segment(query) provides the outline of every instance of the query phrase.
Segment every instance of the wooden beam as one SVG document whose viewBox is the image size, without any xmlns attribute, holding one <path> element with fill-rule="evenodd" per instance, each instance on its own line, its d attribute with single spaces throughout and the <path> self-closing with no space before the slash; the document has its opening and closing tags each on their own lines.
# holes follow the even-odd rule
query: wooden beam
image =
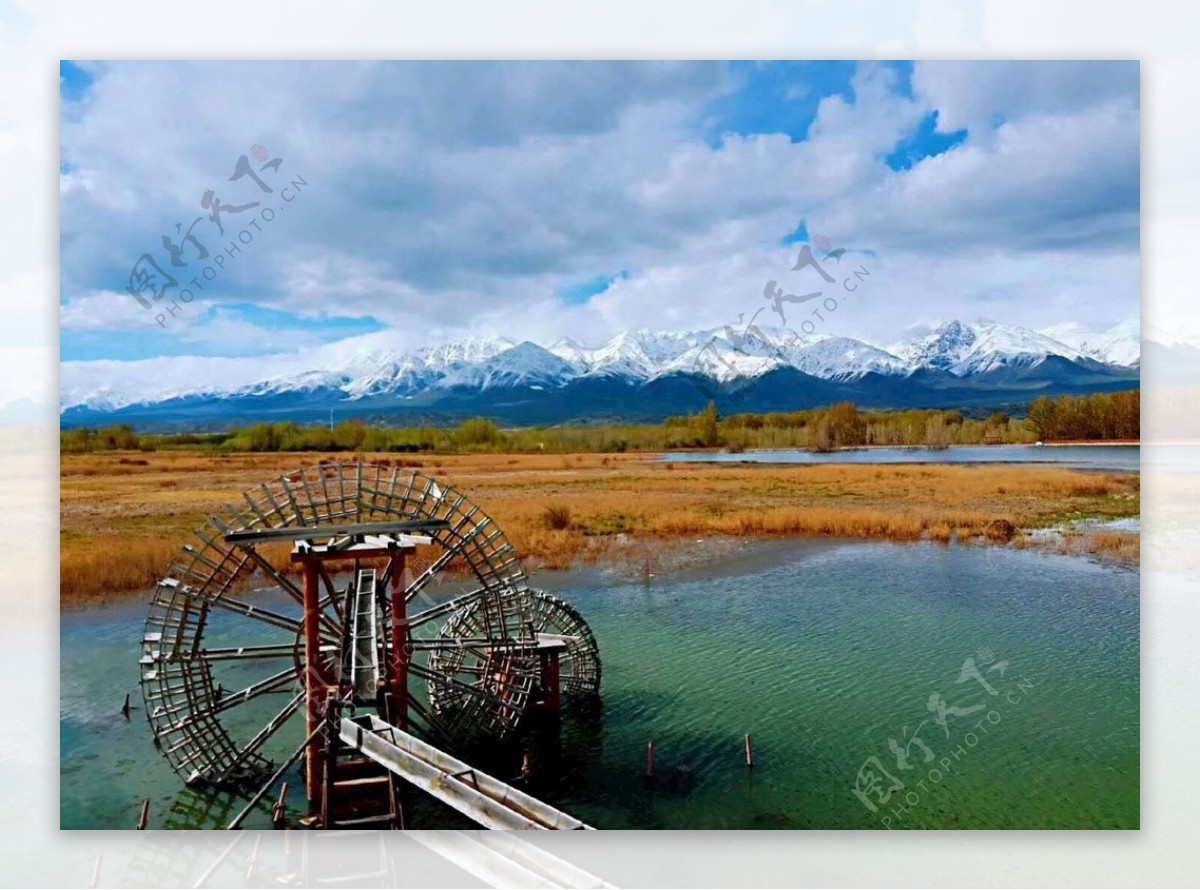
<svg viewBox="0 0 1200 890">
<path fill-rule="evenodd" d="M 447 528 L 449 524 L 444 520 L 405 520 L 391 522 L 357 523 L 254 529 L 228 532 L 224 537 L 226 543 L 233 543 L 285 540 L 295 541 L 316 538 L 328 538 L 345 535 L 391 534 L 415 531 L 431 531 Z"/>
<path fill-rule="evenodd" d="M 310 561 L 317 563 L 326 560 L 342 560 L 355 559 L 355 560 L 390 557 L 399 552 L 412 551 L 415 547 L 399 545 L 391 548 L 371 548 L 329 551 L 322 549 L 304 547 L 302 542 L 290 556 L 290 561 L 294 563 L 304 563 Z"/>
</svg>

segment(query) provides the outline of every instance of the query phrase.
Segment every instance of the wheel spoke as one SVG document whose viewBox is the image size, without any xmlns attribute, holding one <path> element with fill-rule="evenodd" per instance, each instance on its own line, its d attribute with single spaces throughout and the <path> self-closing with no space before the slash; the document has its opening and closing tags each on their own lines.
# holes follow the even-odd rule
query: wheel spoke
<svg viewBox="0 0 1200 890">
<path fill-rule="evenodd" d="M 416 664 L 410 664 L 410 671 L 415 675 L 435 683 L 504 707 L 510 707 L 511 703 L 479 687 L 467 684 L 440 673 Z"/>
<path fill-rule="evenodd" d="M 231 764 L 224 770 L 221 776 L 222 781 L 227 780 L 251 756 L 273 735 L 281 729 L 286 723 L 298 710 L 305 697 L 305 692 L 301 691 L 274 717 L 255 736 L 235 757 Z"/>
<path fill-rule="evenodd" d="M 440 571 L 448 565 L 458 553 L 458 548 L 449 548 L 421 573 L 405 591 L 406 602 L 411 602 L 434 577 Z"/>
<path fill-rule="evenodd" d="M 475 651 L 482 647 L 487 648 L 491 646 L 493 641 L 487 638 L 445 638 L 440 637 L 431 639 L 410 641 L 414 651 L 429 651 L 463 649 Z"/>
<path fill-rule="evenodd" d="M 319 607 L 322 611 L 322 619 L 329 618 L 323 611 L 331 605 L 336 616 L 336 623 L 339 627 L 346 621 L 338 602 L 338 595 L 334 583 L 327 573 L 323 564 L 318 564 L 318 574 L 327 591 L 325 596 L 319 603 Z"/>
<path fill-rule="evenodd" d="M 225 596 L 214 598 L 201 595 L 201 598 L 211 606 L 228 610 L 273 626 L 299 634 L 303 628 L 302 620 L 292 618 L 273 611 L 256 606 Z"/>
<path fill-rule="evenodd" d="M 210 711 L 215 714 L 236 707 L 267 693 L 274 692 L 297 680 L 295 666 L 290 667 L 274 675 L 251 685 L 242 690 L 222 697 Z"/>
<path fill-rule="evenodd" d="M 284 574 L 277 569 L 249 543 L 243 542 L 235 542 L 234 546 L 246 554 L 258 566 L 293 600 L 303 608 L 303 591 Z M 333 634 L 339 633 L 337 623 L 322 611 L 320 619 L 323 626 Z"/>
<path fill-rule="evenodd" d="M 420 718 L 424 720 L 428 728 L 435 732 L 447 737 L 451 735 L 450 727 L 434 713 L 423 705 L 417 698 L 409 698 L 409 706 Z"/>
<path fill-rule="evenodd" d="M 218 648 L 202 650 L 197 654 L 198 658 L 207 661 L 245 660 L 253 660 L 279 658 L 293 658 L 295 653 L 295 644 L 279 644 L 275 645 Z"/>
<path fill-rule="evenodd" d="M 410 627 L 416 627 L 446 615 L 472 603 L 488 592 L 487 588 L 481 588 L 474 591 L 460 596 L 409 617 L 408 622 Z"/>
</svg>

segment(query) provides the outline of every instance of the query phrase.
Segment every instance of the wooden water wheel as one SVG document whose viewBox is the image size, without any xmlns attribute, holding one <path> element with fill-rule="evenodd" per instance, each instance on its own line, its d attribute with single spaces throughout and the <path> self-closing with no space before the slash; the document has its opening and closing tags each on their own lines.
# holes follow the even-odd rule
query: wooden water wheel
<svg viewBox="0 0 1200 890">
<path fill-rule="evenodd" d="M 601 667 L 597 643 L 589 627 L 580 614 L 565 600 L 538 590 L 530 590 L 524 595 L 523 614 L 527 615 L 532 629 L 542 646 L 557 644 L 562 648 L 557 658 L 559 676 L 563 692 L 576 699 L 585 699 L 596 695 L 599 691 Z M 442 646 L 435 650 L 432 661 L 436 671 L 450 675 L 482 673 L 488 669 L 486 661 L 476 649 Z M 443 641 L 478 636 L 487 618 L 477 600 L 467 600 L 438 631 Z M 460 689 L 431 681 L 428 685 L 429 698 L 442 710 L 451 711 L 459 705 L 464 694 Z"/>
<path fill-rule="evenodd" d="M 142 643 L 141 688 L 155 742 L 172 768 L 189 783 L 232 784 L 262 778 L 279 737 L 291 747 L 305 735 L 293 716 L 304 711 L 304 614 L 301 588 L 280 554 L 246 533 L 265 532 L 264 539 L 286 538 L 290 529 L 307 536 L 328 528 L 326 547 L 337 547 L 339 528 L 391 523 L 427 528 L 428 547 L 405 568 L 403 590 L 411 636 L 408 678 L 414 685 L 408 700 L 413 728 L 441 741 L 469 732 L 501 736 L 516 729 L 538 692 L 539 649 L 554 637 L 568 694 L 596 693 L 600 672 L 595 640 L 583 619 L 566 602 L 530 589 L 514 549 L 496 523 L 463 493 L 411 469 L 360 462 L 325 462 L 287 474 L 243 493 L 240 500 L 209 518 L 153 593 Z M 376 572 L 360 572 L 357 560 L 348 582 L 320 569 L 319 640 L 321 661 L 330 674 L 351 663 L 357 604 L 376 600 L 355 598 L 355 579 L 374 578 Z M 379 566 L 380 614 L 368 617 L 385 621 L 388 566 Z M 381 633 L 376 656 L 386 663 L 390 645 Z M 356 696 L 355 706 L 370 707 L 370 694 Z"/>
</svg>

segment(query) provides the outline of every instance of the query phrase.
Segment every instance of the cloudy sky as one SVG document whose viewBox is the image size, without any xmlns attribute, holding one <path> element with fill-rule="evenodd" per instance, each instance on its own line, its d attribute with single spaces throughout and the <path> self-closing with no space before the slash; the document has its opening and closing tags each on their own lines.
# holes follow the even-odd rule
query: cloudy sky
<svg viewBox="0 0 1200 890">
<path fill-rule="evenodd" d="M 252 357 L 310 354 L 386 341 L 402 349 L 478 333 L 548 343 L 564 334 L 591 346 L 626 328 L 703 329 L 751 317 L 778 324 L 762 294 L 767 279 L 798 295 L 823 287 L 811 269 L 792 272 L 800 246 L 820 235 L 847 251 L 830 271 L 864 267 L 871 273 L 855 297 L 823 322 L 820 330 L 888 344 L 931 323 L 957 318 L 1040 327 L 1074 320 L 1096 330 L 1139 315 L 1139 67 L 1136 62 L 458 63 L 76 62 L 61 65 L 61 359 L 69 363 L 158 360 L 194 375 L 255 367 Z M 126 290 L 143 253 L 178 284 L 146 309 Z"/>
</svg>

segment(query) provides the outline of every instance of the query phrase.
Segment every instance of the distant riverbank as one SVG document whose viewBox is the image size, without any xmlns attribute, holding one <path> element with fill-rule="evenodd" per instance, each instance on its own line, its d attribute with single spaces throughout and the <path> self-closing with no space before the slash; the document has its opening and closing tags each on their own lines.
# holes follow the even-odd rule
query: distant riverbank
<svg viewBox="0 0 1200 890">
<path fill-rule="evenodd" d="M 1060 465 L 1080 469 L 1140 472 L 1140 447 L 1135 444 L 1104 445 L 1095 442 L 1095 447 L 1077 447 L 1063 442 L 1059 447 L 1047 448 L 1032 444 L 1006 445 L 958 445 L 936 449 L 925 447 L 866 446 L 818 451 L 809 449 L 700 450 L 673 452 L 659 456 L 661 460 L 682 463 L 820 464 L 831 465 L 851 465 L 922 464 L 933 465 L 956 464 Z"/>
<path fill-rule="evenodd" d="M 1113 440 L 1069 440 L 1044 442 L 1040 444 L 1045 447 L 1083 447 L 1140 446 L 1142 442 L 1138 439 L 1115 439 Z"/>
</svg>

